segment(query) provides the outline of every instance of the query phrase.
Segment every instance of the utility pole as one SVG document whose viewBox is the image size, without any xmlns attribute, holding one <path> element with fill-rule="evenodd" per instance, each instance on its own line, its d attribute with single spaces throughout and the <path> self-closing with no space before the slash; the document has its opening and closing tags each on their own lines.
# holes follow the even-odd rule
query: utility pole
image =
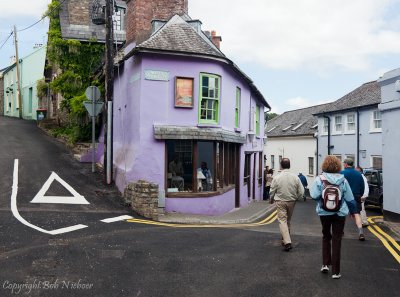
<svg viewBox="0 0 400 297">
<path fill-rule="evenodd" d="M 105 174 L 106 184 L 111 184 L 113 179 L 113 126 L 112 128 L 113 120 L 113 63 L 114 65 L 113 56 L 113 22 L 112 18 L 113 14 L 113 0 L 106 0 L 106 8 L 105 12 L 106 26 L 106 32 L 105 49 L 106 53 L 105 76 L 105 98 L 106 103 L 105 110 L 107 115 L 105 118 L 105 135 L 104 139 L 105 143 L 104 161 L 105 167 Z"/>
<path fill-rule="evenodd" d="M 20 82 L 19 60 L 18 49 L 17 32 L 15 24 L 14 27 L 14 40 L 16 56 L 16 63 L 17 81 L 16 80 L 17 87 L 17 91 L 19 110 L 19 118 L 22 119 L 23 110 L 22 101 L 21 91 Z"/>
</svg>

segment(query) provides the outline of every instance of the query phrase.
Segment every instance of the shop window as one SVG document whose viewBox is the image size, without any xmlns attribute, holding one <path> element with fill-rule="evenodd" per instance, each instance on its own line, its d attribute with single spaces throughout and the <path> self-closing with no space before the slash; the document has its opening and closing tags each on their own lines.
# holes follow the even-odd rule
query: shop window
<svg viewBox="0 0 400 297">
<path fill-rule="evenodd" d="M 239 151 L 237 144 L 221 142 L 188 140 L 166 140 L 167 166 L 167 184 L 166 186 L 168 194 L 172 194 L 176 192 L 196 193 L 201 192 L 212 192 L 224 187 L 235 184 L 235 176 L 237 167 L 236 160 L 236 156 Z"/>
<path fill-rule="evenodd" d="M 259 159 L 258 170 L 258 185 L 260 186 L 262 185 L 263 173 L 263 153 L 261 152 L 259 152 L 259 157 L 258 161 Z"/>
</svg>

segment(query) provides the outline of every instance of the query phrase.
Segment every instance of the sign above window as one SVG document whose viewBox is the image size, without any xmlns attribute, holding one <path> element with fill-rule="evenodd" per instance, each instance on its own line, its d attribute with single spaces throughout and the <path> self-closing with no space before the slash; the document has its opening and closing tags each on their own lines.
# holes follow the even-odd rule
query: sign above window
<svg viewBox="0 0 400 297">
<path fill-rule="evenodd" d="M 155 70 L 145 70 L 144 72 L 146 81 L 147 80 L 164 81 L 169 81 L 169 71 Z"/>
</svg>

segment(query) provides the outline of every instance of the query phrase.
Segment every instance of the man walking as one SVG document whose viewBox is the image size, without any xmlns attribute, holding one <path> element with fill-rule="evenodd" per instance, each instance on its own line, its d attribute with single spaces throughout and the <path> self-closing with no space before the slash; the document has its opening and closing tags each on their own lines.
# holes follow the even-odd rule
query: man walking
<svg viewBox="0 0 400 297">
<path fill-rule="evenodd" d="M 344 166 L 344 170 L 341 172 L 347 180 L 350 186 L 355 200 L 357 205 L 356 213 L 353 214 L 355 219 L 355 222 L 357 226 L 359 234 L 359 241 L 365 241 L 365 237 L 363 231 L 360 213 L 362 209 L 361 202 L 361 198 L 364 193 L 364 181 L 362 177 L 361 173 L 354 169 L 354 162 L 351 158 L 346 158 L 343 162 Z"/>
<path fill-rule="evenodd" d="M 359 173 L 360 172 L 364 181 L 364 192 L 361 198 L 361 206 L 362 208 L 360 214 L 361 215 L 362 227 L 366 227 L 369 226 L 369 225 L 365 209 L 365 201 L 369 194 L 369 187 L 368 182 L 364 174 L 363 173 L 363 168 L 358 166 L 357 165 L 356 169 Z"/>
<path fill-rule="evenodd" d="M 270 195 L 271 203 L 275 201 L 277 208 L 277 214 L 280 230 L 282 237 L 282 243 L 284 247 L 284 250 L 288 252 L 292 247 L 290 233 L 290 223 L 296 201 L 297 200 L 302 198 L 304 193 L 304 188 L 300 180 L 296 174 L 290 172 L 290 160 L 287 158 L 283 158 L 280 163 L 282 170 L 273 180 L 271 186 Z"/>
<path fill-rule="evenodd" d="M 303 197 L 304 201 L 306 201 L 306 194 L 305 192 L 308 185 L 307 178 L 301 173 L 300 172 L 298 176 L 304 188 L 304 192 Z"/>
</svg>

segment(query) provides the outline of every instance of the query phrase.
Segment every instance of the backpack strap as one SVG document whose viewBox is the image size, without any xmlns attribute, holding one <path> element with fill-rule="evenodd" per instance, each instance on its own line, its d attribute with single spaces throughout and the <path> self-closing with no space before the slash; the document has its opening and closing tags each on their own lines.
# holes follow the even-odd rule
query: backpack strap
<svg viewBox="0 0 400 297">
<path fill-rule="evenodd" d="M 328 185 L 329 183 L 324 175 L 320 174 L 322 175 L 319 175 L 320 178 L 324 186 Z"/>
</svg>

